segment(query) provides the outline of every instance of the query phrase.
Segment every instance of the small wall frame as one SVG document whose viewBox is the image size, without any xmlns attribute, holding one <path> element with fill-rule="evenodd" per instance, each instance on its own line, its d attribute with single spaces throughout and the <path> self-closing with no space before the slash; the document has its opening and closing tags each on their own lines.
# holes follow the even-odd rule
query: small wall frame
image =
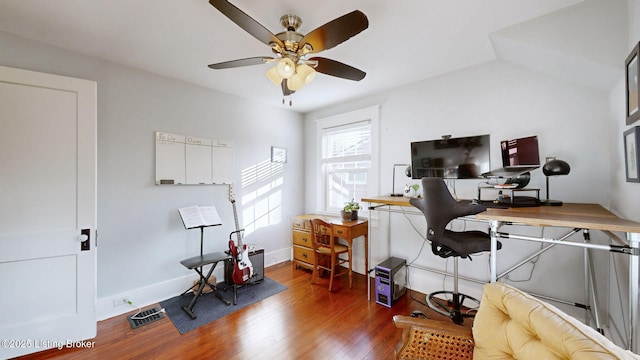
<svg viewBox="0 0 640 360">
<path fill-rule="evenodd" d="M 640 44 L 639 42 L 625 60 L 626 93 L 626 124 L 629 125 L 640 119 L 640 111 L 639 107 L 640 103 L 640 88 L 638 78 L 640 71 L 640 61 L 639 57 L 640 53 Z"/>
<path fill-rule="evenodd" d="M 286 148 L 285 148 L 273 146 L 271 148 L 271 162 L 276 163 L 286 163 L 287 161 L 287 152 Z"/>
<path fill-rule="evenodd" d="M 638 146 L 640 145 L 640 126 L 636 126 L 624 132 L 623 141 L 624 139 L 626 182 L 640 182 L 640 169 L 639 165 L 640 157 L 640 150 Z"/>
</svg>

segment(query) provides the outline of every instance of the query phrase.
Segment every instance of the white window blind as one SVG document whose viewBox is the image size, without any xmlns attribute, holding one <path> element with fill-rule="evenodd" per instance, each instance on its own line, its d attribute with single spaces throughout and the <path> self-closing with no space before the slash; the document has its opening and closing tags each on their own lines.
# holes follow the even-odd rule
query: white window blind
<svg viewBox="0 0 640 360">
<path fill-rule="evenodd" d="M 321 157 L 322 171 L 324 178 L 324 188 L 325 202 L 324 211 L 339 211 L 345 203 L 354 199 L 358 202 L 365 194 L 367 189 L 368 175 L 371 168 L 371 159 L 372 148 L 371 135 L 371 121 L 362 121 L 354 123 L 327 128 L 322 130 L 322 146 Z"/>
</svg>

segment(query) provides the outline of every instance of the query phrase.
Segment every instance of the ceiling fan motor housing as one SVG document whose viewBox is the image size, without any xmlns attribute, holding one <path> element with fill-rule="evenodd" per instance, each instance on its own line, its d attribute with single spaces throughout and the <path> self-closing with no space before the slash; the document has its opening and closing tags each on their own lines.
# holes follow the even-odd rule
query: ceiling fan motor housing
<svg viewBox="0 0 640 360">
<path fill-rule="evenodd" d="M 301 18 L 296 15 L 292 14 L 287 14 L 282 16 L 280 20 L 282 25 L 287 31 L 291 31 L 295 32 L 299 29 L 302 24 L 302 22 Z"/>
<path fill-rule="evenodd" d="M 281 40 L 284 45 L 283 51 L 286 51 L 289 56 L 296 58 L 303 55 L 305 54 L 298 54 L 299 46 L 300 42 L 304 36 L 296 31 L 301 26 L 302 22 L 301 18 L 296 15 L 290 14 L 281 16 L 281 24 L 287 30 L 274 35 Z"/>
</svg>

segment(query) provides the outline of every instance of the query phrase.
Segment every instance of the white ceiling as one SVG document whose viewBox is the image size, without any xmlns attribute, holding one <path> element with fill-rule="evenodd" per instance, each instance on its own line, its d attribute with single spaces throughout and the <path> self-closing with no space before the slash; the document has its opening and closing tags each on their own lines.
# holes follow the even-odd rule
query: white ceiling
<svg viewBox="0 0 640 360">
<path fill-rule="evenodd" d="M 523 22 L 579 2 L 575 0 L 380 0 L 355 1 L 279 0 L 266 1 L 233 0 L 232 3 L 274 33 L 282 32 L 279 17 L 290 12 L 301 17 L 303 22 L 299 32 L 305 34 L 331 20 L 356 9 L 365 13 L 369 20 L 369 28 L 351 39 L 317 55 L 340 61 L 365 71 L 367 75 L 361 82 L 355 82 L 320 74 L 314 82 L 294 94 L 292 110 L 300 112 L 312 111 L 328 105 L 375 93 L 497 58 L 488 35 L 503 28 Z M 273 55 L 268 47 L 246 33 L 204 0 L 1 0 L 0 5 L 0 30 L 136 68 L 228 93 L 269 105 L 283 107 L 280 89 L 272 85 L 264 75 L 270 65 L 264 65 L 222 70 L 210 70 L 208 64 L 248 57 Z"/>
</svg>

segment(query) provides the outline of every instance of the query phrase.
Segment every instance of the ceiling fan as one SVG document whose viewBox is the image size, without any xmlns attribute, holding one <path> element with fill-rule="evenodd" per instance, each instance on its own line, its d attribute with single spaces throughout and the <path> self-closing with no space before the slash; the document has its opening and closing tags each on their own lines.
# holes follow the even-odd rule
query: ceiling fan
<svg viewBox="0 0 640 360">
<path fill-rule="evenodd" d="M 275 35 L 255 20 L 227 0 L 209 0 L 210 4 L 251 35 L 271 48 L 275 57 L 263 56 L 240 59 L 208 65 L 210 69 L 224 69 L 255 65 L 273 62 L 277 64 L 269 69 L 266 74 L 270 81 L 281 88 L 283 96 L 283 105 L 285 96 L 289 96 L 313 80 L 318 72 L 332 76 L 355 81 L 360 81 L 365 77 L 366 73 L 356 68 L 337 61 L 321 57 L 309 57 L 310 55 L 336 46 L 368 28 L 368 20 L 365 14 L 358 10 L 353 11 L 329 22 L 304 35 L 297 32 L 302 22 L 298 16 L 289 14 L 282 16 L 280 20 L 282 25 L 286 30 Z"/>
</svg>

